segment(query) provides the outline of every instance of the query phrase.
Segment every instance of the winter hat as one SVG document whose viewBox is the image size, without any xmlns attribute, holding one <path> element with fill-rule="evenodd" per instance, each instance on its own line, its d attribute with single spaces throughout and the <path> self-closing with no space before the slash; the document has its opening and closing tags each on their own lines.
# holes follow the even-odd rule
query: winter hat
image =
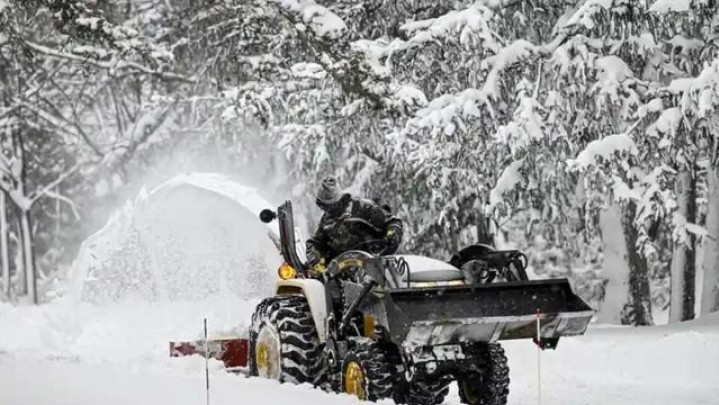
<svg viewBox="0 0 719 405">
<path fill-rule="evenodd" d="M 328 205 L 333 204 L 340 200 L 346 193 L 340 188 L 335 177 L 333 176 L 329 176 L 324 178 L 318 190 L 317 195 L 317 203 L 319 204 Z"/>
</svg>

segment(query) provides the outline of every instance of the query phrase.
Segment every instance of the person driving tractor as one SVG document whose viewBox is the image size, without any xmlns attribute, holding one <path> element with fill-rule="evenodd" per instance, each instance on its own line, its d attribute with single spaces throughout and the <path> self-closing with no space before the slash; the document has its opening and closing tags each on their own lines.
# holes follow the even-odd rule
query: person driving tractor
<svg viewBox="0 0 719 405">
<path fill-rule="evenodd" d="M 384 242 L 384 247 L 381 254 L 395 254 L 401 242 L 403 234 L 403 226 L 400 219 L 392 215 L 387 208 L 380 206 L 372 201 L 355 197 L 340 188 L 334 176 L 324 178 L 317 192 L 316 203 L 323 213 L 314 236 L 306 242 L 307 266 L 315 272 L 320 273 L 324 271 L 324 266 L 341 253 L 351 250 L 362 250 L 363 245 L 380 241 Z"/>
</svg>

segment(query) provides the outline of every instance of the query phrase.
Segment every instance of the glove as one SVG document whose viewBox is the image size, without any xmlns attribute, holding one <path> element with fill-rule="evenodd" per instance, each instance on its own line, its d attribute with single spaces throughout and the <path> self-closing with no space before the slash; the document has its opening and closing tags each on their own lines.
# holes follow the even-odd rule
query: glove
<svg viewBox="0 0 719 405">
<path fill-rule="evenodd" d="M 323 257 L 316 251 L 312 250 L 312 251 L 307 252 L 307 260 L 306 264 L 307 268 L 316 273 L 320 273 L 324 272 L 325 267 L 324 265 L 325 261 Z"/>
<path fill-rule="evenodd" d="M 402 231 L 391 225 L 388 229 L 384 239 L 387 243 L 387 249 L 385 250 L 385 254 L 394 254 L 397 250 L 401 242 L 402 238 Z"/>
<path fill-rule="evenodd" d="M 313 250 L 308 250 L 307 255 L 307 259 L 306 264 L 308 267 L 312 267 L 316 265 L 320 262 L 322 258 L 320 254 L 317 251 Z"/>
</svg>

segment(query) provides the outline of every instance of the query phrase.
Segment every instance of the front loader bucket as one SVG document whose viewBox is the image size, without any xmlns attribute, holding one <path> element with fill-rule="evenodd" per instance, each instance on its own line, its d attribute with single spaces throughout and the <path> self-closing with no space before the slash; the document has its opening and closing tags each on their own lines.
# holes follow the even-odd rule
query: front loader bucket
<svg viewBox="0 0 719 405">
<path fill-rule="evenodd" d="M 553 348 L 561 336 L 581 335 L 585 332 L 594 312 L 582 299 L 575 295 L 566 279 L 560 279 L 434 288 L 421 288 L 399 289 L 391 291 L 387 308 L 392 338 L 406 346 L 412 347 L 470 342 L 492 342 L 509 339 L 537 339 L 537 317 L 540 323 L 540 345 Z"/>
</svg>

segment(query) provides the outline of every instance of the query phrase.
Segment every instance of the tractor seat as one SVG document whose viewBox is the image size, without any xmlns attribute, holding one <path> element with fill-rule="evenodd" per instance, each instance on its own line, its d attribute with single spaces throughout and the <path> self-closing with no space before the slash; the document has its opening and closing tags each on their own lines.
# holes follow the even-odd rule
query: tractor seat
<svg viewBox="0 0 719 405">
<path fill-rule="evenodd" d="M 402 276 L 402 281 L 406 282 L 409 276 L 411 282 L 439 282 L 464 281 L 464 276 L 461 270 L 446 262 L 422 256 L 412 255 L 400 255 L 407 263 L 409 267 L 409 274 L 405 272 Z"/>
</svg>

